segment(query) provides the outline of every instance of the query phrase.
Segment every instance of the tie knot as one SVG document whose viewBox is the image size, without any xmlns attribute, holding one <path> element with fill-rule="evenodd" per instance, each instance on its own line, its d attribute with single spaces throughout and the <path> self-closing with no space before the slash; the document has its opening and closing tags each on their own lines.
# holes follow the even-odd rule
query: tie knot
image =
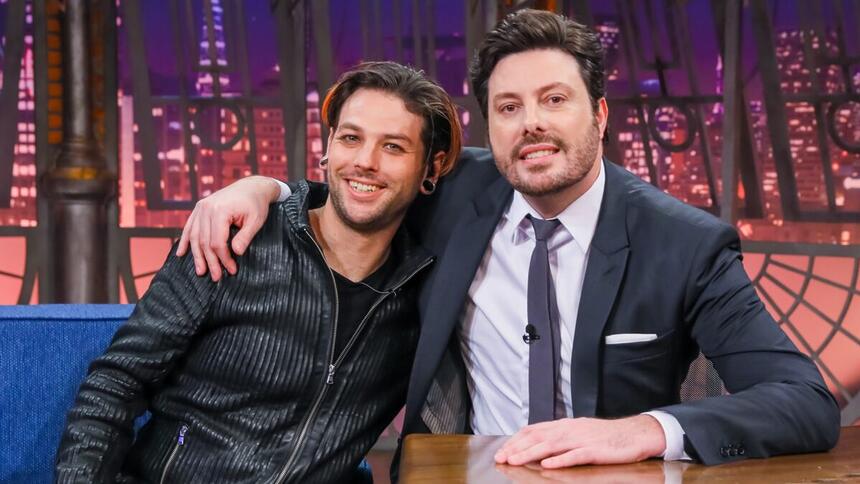
<svg viewBox="0 0 860 484">
<path fill-rule="evenodd" d="M 560 220 L 556 219 L 546 220 L 535 218 L 530 215 L 528 216 L 534 228 L 535 238 L 539 241 L 545 241 L 550 237 L 560 224 Z"/>
</svg>

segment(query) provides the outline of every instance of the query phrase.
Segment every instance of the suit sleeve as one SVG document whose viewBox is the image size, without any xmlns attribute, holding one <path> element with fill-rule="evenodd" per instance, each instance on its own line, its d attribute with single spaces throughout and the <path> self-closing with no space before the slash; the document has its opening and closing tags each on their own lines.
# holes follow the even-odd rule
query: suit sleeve
<svg viewBox="0 0 860 484">
<path fill-rule="evenodd" d="M 714 231 L 704 235 L 695 251 L 687 285 L 685 316 L 691 335 L 707 358 L 714 364 L 730 395 L 716 397 L 659 408 L 676 417 L 686 434 L 686 450 L 706 465 L 754 457 L 766 457 L 780 454 L 824 451 L 834 447 L 839 435 L 839 411 L 835 400 L 826 387 L 818 370 L 811 360 L 797 350 L 766 310 L 756 293 L 741 263 L 740 245 L 736 232 L 728 226 L 721 226 L 715 237 Z"/>
<path fill-rule="evenodd" d="M 174 246 L 165 264 L 153 280 L 150 287 L 126 323 L 120 327 L 104 354 L 93 361 L 67 416 L 66 425 L 56 457 L 55 478 L 58 483 L 112 483 L 120 469 L 132 442 L 134 419 L 143 414 L 154 391 L 165 382 L 176 363 L 184 354 L 205 318 L 217 286 L 206 277 L 197 277 L 194 272 L 193 259 L 188 256 L 177 259 Z"/>
</svg>

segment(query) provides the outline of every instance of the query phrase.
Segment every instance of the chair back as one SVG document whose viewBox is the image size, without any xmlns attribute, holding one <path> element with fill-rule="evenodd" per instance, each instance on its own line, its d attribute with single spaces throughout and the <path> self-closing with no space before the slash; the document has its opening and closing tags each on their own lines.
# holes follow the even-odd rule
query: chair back
<svg viewBox="0 0 860 484">
<path fill-rule="evenodd" d="M 698 400 L 709 397 L 722 395 L 727 393 L 723 383 L 712 363 L 708 360 L 700 353 L 696 359 L 691 362 L 687 376 L 680 388 L 680 396 L 682 402 L 686 402 Z"/>
<path fill-rule="evenodd" d="M 91 360 L 103 353 L 117 329 L 130 315 L 134 305 L 81 305 L 68 305 L 0 306 L 0 482 L 36 484 L 52 482 L 54 457 L 65 422 L 66 414 L 71 405 Z"/>
</svg>

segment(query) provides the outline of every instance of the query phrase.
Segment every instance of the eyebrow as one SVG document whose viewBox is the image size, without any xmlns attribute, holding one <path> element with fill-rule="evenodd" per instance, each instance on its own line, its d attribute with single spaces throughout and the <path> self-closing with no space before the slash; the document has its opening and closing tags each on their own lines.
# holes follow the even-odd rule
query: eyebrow
<svg viewBox="0 0 860 484">
<path fill-rule="evenodd" d="M 387 139 L 400 140 L 413 145 L 414 141 L 406 135 L 398 133 L 385 133 L 382 138 Z M 346 129 L 355 131 L 359 132 L 363 132 L 363 129 L 357 125 L 349 122 L 345 122 L 340 125 L 338 129 Z"/>
<path fill-rule="evenodd" d="M 551 90 L 560 88 L 568 92 L 573 92 L 573 91 L 568 84 L 561 82 L 553 82 L 537 89 L 536 92 L 540 93 L 544 93 Z M 521 97 L 517 94 L 512 92 L 502 92 L 497 94 L 493 98 L 494 102 L 499 99 L 510 98 L 517 98 Z"/>
<path fill-rule="evenodd" d="M 562 89 L 567 92 L 574 92 L 568 84 L 561 82 L 554 82 L 549 84 L 538 89 L 538 92 L 544 93 L 545 92 L 556 89 Z"/>
</svg>

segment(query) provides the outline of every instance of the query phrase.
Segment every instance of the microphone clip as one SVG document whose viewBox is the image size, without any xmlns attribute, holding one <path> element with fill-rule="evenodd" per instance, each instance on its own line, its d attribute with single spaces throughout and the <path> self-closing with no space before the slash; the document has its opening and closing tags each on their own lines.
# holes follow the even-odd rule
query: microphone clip
<svg viewBox="0 0 860 484">
<path fill-rule="evenodd" d="M 522 338 L 525 343 L 530 345 L 541 339 L 540 335 L 537 334 L 536 329 L 533 324 L 527 324 L 525 328 L 525 332 L 522 336 Z"/>
</svg>

